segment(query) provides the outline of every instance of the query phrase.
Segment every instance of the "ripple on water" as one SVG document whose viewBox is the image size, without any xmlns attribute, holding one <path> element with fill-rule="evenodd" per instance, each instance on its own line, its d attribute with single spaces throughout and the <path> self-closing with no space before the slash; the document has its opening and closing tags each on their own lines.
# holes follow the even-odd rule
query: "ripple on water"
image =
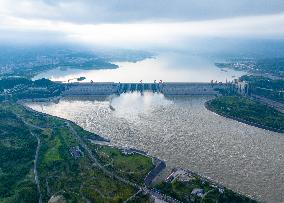
<svg viewBox="0 0 284 203">
<path fill-rule="evenodd" d="M 195 97 L 167 99 L 160 95 L 146 94 L 143 98 L 138 94 L 127 94 L 112 100 L 115 111 L 109 110 L 109 101 L 90 101 L 62 99 L 58 104 L 52 103 L 32 103 L 28 104 L 33 109 L 69 119 L 75 122 L 86 129 L 110 138 L 115 145 L 132 146 L 146 151 L 165 160 L 169 168 L 178 166 L 190 169 L 216 180 L 233 189 L 269 202 L 280 202 L 284 200 L 284 135 L 260 129 L 225 118 L 208 111 L 204 106 L 204 102 L 211 98 L 205 97 Z"/>
</svg>

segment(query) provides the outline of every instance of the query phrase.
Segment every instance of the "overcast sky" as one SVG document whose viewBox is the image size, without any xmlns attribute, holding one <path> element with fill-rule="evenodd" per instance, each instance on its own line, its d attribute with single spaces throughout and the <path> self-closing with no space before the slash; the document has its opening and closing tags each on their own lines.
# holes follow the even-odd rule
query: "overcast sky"
<svg viewBox="0 0 284 203">
<path fill-rule="evenodd" d="M 25 42 L 48 41 L 63 41 L 85 43 L 96 46 L 133 46 L 137 47 L 158 46 L 170 46 L 173 44 L 182 44 L 184 40 L 199 38 L 212 38 L 216 37 L 227 38 L 245 38 L 284 39 L 284 0 L 76 0 L 0 0 L 0 41 L 14 41 Z"/>
</svg>

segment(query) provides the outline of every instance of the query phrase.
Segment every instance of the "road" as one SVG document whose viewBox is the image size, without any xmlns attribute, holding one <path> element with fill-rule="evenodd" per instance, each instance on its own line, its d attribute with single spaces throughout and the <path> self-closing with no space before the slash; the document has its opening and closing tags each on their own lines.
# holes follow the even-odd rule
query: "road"
<svg viewBox="0 0 284 203">
<path fill-rule="evenodd" d="M 35 137 L 36 137 L 37 141 L 37 146 L 35 156 L 34 163 L 34 167 L 35 183 L 36 183 L 39 196 L 39 203 L 42 203 L 42 195 L 40 187 L 40 183 L 39 180 L 37 167 L 38 165 L 38 160 L 39 152 L 41 145 L 40 137 L 39 136 L 34 134 L 34 133 L 30 131 L 31 134 Z M 35 128 L 38 129 L 43 130 L 44 128 L 31 124 L 27 122 L 21 117 L 20 117 L 16 114 L 17 116 L 23 123 L 31 128 Z"/>
<path fill-rule="evenodd" d="M 40 139 L 38 135 L 34 135 L 31 131 L 31 134 L 35 136 L 37 139 L 37 143 L 38 143 L 37 145 L 35 157 L 34 162 L 34 170 L 35 180 L 37 187 L 37 188 L 39 195 L 39 203 L 42 203 L 42 195 L 41 193 L 39 181 L 37 168 L 38 162 L 39 151 L 41 144 L 41 143 Z"/>
<path fill-rule="evenodd" d="M 102 165 L 99 162 L 85 143 L 80 136 L 79 136 L 70 123 L 71 122 L 65 121 L 66 125 L 68 126 L 72 133 L 80 144 L 85 150 L 88 154 L 92 161 L 93 161 L 94 165 L 101 169 L 107 176 L 114 178 L 137 189 L 139 190 L 137 191 L 143 191 L 143 192 L 151 195 L 157 197 L 155 198 L 161 199 L 167 202 L 174 203 L 181 203 L 181 202 L 163 194 L 157 192 L 153 190 L 146 188 L 148 187 L 143 187 L 126 179 L 115 174 L 109 171 Z M 138 193 L 139 192 L 135 193 L 138 194 Z M 132 198 L 134 197 L 133 195 Z"/>
<path fill-rule="evenodd" d="M 62 119 L 63 120 L 64 120 L 67 127 L 68 127 L 75 138 L 79 143 L 81 146 L 87 153 L 89 157 L 92 161 L 94 166 L 95 166 L 102 170 L 104 174 L 110 177 L 118 180 L 121 182 L 131 186 L 135 188 L 139 191 L 142 191 L 164 201 L 172 203 L 180 203 L 179 201 L 158 192 L 150 189 L 145 186 L 141 186 L 126 179 L 117 175 L 112 172 L 107 170 L 103 165 L 101 165 L 92 152 L 81 137 L 78 134 L 69 121 Z M 37 167 L 38 161 L 39 152 L 41 145 L 40 137 L 34 134 L 33 134 L 37 139 L 37 143 L 38 141 L 35 157 L 34 163 L 34 167 L 35 181 L 37 186 L 39 197 L 39 203 L 42 203 L 42 197 L 38 175 Z M 44 130 L 45 128 L 26 122 L 24 118 L 19 117 L 25 125 L 30 126 L 28 127 L 37 129 L 41 130 Z"/>
<path fill-rule="evenodd" d="M 93 154 L 92 152 L 85 143 L 80 136 L 79 136 L 70 123 L 71 122 L 65 121 L 66 124 L 69 128 L 72 133 L 76 139 L 88 154 L 88 155 L 91 159 L 93 162 L 93 164 L 103 171 L 107 176 L 114 178 L 124 183 L 132 186 L 137 189 L 142 189 L 142 187 L 138 185 L 137 184 L 132 182 L 113 173 L 105 169 L 103 165 L 101 165 Z"/>
<path fill-rule="evenodd" d="M 284 104 L 276 101 L 274 101 L 270 99 L 256 95 L 253 94 L 250 98 L 252 98 L 254 100 L 258 101 L 274 108 L 278 110 L 283 113 L 284 113 Z"/>
</svg>

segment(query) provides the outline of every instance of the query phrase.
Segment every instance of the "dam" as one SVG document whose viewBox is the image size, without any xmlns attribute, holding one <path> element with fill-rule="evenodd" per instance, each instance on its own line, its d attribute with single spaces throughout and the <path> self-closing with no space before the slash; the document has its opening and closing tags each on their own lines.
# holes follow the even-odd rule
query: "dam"
<svg viewBox="0 0 284 203">
<path fill-rule="evenodd" d="M 81 83 L 66 83 L 66 89 L 62 95 L 65 96 L 107 96 L 115 94 L 118 95 L 129 92 L 133 92 L 137 91 L 142 93 L 148 91 L 155 93 L 161 93 L 167 96 L 176 96 L 199 95 L 215 95 L 219 93 L 215 89 L 224 89 L 230 87 L 230 83 L 204 83 L 182 82 L 171 82 L 149 83 L 125 83 L 103 82 L 95 82 Z"/>
</svg>

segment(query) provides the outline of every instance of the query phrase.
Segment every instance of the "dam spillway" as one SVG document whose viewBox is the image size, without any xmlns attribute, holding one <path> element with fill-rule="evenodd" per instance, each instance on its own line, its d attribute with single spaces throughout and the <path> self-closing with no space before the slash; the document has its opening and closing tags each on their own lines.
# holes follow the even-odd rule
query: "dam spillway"
<svg viewBox="0 0 284 203">
<path fill-rule="evenodd" d="M 222 89 L 227 88 L 230 84 L 220 83 L 203 83 L 181 82 L 177 82 L 155 83 L 125 83 L 103 82 L 99 82 L 93 83 L 89 82 L 87 83 L 66 83 L 66 89 L 62 95 L 65 96 L 107 96 L 115 94 L 118 95 L 128 92 L 139 92 L 144 93 L 142 92 L 149 91 L 155 93 L 161 93 L 167 96 L 176 96 L 197 95 L 215 95 L 218 93 L 215 89 Z"/>
</svg>

